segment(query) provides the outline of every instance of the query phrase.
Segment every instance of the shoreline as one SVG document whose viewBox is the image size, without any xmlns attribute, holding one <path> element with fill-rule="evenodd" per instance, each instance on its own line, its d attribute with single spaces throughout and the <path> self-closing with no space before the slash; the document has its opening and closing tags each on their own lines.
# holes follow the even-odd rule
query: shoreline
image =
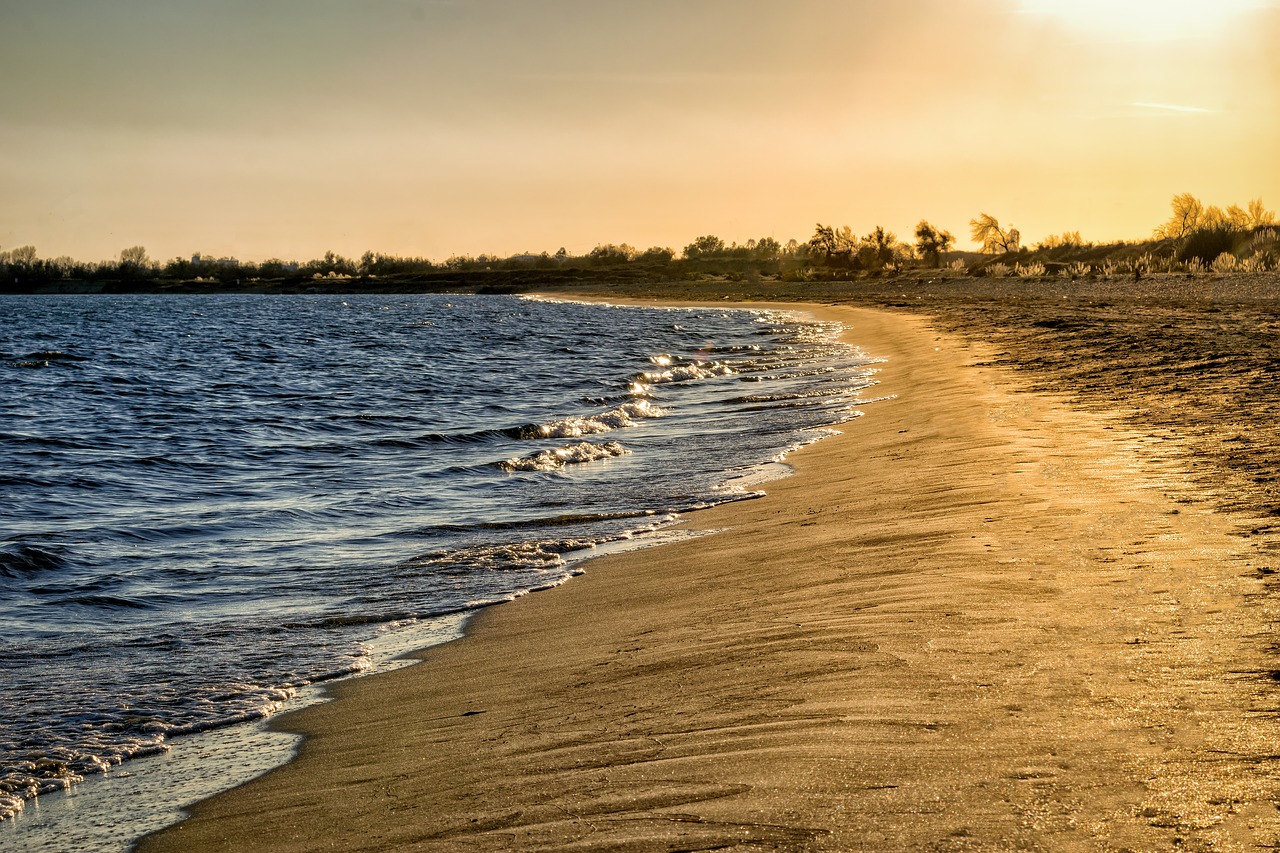
<svg viewBox="0 0 1280 853">
<path fill-rule="evenodd" d="M 796 304 L 793 309 L 852 320 L 850 340 L 874 355 L 887 355 L 881 389 L 898 397 L 790 458 L 796 474 L 770 484 L 768 498 L 701 511 L 686 523 L 729 530 L 695 540 L 593 560 L 574 583 L 481 612 L 469 622 L 466 639 L 416 654 L 429 664 L 335 686 L 338 701 L 277 719 L 310 735 L 292 764 L 196 807 L 195 819 L 143 840 L 139 850 L 292 849 L 517 849 L 740 845 L 816 849 L 1107 845 L 1151 848 L 1195 841 L 1229 846 L 1277 838 L 1274 774 L 1264 761 L 1276 724 L 1250 713 L 1269 665 L 1256 638 L 1265 624 L 1256 555 L 1210 510 L 1169 500 L 1179 474 L 1132 461 L 1140 442 L 1092 416 L 1066 411 L 1044 395 L 1016 394 L 1007 374 L 972 364 L 991 355 L 910 315 Z"/>
<path fill-rule="evenodd" d="M 76 784 L 68 794 L 42 798 L 13 823 L 0 823 L 0 836 L 13 835 L 24 849 L 45 846 L 109 847 L 124 851 L 145 833 L 157 831 L 181 819 L 180 809 L 242 784 L 289 760 L 296 748 L 295 737 L 281 732 L 273 735 L 289 743 L 275 749 L 273 761 L 262 748 L 250 745 L 256 735 L 270 739 L 270 719 L 322 700 L 329 682 L 371 674 L 386 668 L 382 636 L 371 639 L 370 667 L 308 685 L 277 709 L 249 722 L 246 731 L 245 720 L 220 722 L 197 736 L 182 736 L 166 742 L 168 748 L 153 756 L 131 760 Z M 654 546 L 689 533 L 674 529 L 698 506 L 714 505 L 697 503 L 680 512 L 685 518 L 658 522 L 659 531 L 654 536 L 649 518 L 640 525 L 647 535 L 602 543 L 591 551 L 577 550 L 568 555 L 566 571 L 576 574 L 574 566 L 597 555 Z M 724 472 L 723 494 L 709 501 L 728 502 L 754 496 L 763 483 L 787 476 L 792 468 L 776 460 L 763 462 L 747 471 L 738 466 Z M 398 658 L 444 641 L 423 636 L 415 643 L 396 642 Z M 815 438 L 807 438 L 780 451 L 786 455 Z M 411 629 L 415 634 L 438 633 L 420 624 Z M 763 312 L 741 313 L 743 324 Z M 657 311 L 656 316 L 675 317 L 681 312 Z M 253 757 L 251 763 L 237 755 L 238 750 Z M 131 795 L 126 792 L 140 790 L 147 793 Z"/>
</svg>

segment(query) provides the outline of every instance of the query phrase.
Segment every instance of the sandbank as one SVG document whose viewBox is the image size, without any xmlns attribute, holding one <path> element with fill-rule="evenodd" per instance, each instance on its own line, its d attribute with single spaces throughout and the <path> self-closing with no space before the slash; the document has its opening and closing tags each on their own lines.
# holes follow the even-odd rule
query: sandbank
<svg viewBox="0 0 1280 853">
<path fill-rule="evenodd" d="M 1267 688 L 1270 615 L 1262 592 L 1268 566 L 1225 516 L 1185 497 L 1196 489 L 1184 472 L 1104 413 L 1079 411 L 1050 394 L 1029 392 L 980 345 L 934 329 L 926 317 L 861 308 L 797 305 L 798 309 L 847 324 L 849 339 L 884 362 L 874 403 L 839 435 L 792 455 L 795 476 L 769 484 L 767 497 L 690 515 L 687 524 L 719 533 L 593 561 L 580 579 L 477 614 L 463 640 L 421 652 L 423 665 L 334 685 L 335 701 L 281 717 L 275 726 L 307 734 L 296 761 L 195 807 L 192 818 L 139 844 L 142 851 L 341 850 L 1064 850 L 1247 849 L 1280 841 L 1274 745 L 1280 734 Z"/>
</svg>

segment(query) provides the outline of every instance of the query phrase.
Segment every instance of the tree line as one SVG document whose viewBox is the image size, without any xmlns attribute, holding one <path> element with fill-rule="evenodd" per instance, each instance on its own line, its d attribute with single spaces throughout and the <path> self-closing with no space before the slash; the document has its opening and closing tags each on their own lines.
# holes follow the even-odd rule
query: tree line
<svg viewBox="0 0 1280 853">
<path fill-rule="evenodd" d="M 505 257 L 483 254 L 475 256 L 454 255 L 442 261 L 367 251 L 357 259 L 329 251 L 319 258 L 303 262 L 274 259 L 256 262 L 199 254 L 159 262 L 150 258 L 144 246 L 127 247 L 114 261 L 84 262 L 68 257 L 40 258 L 32 245 L 0 252 L 0 280 L 36 282 L 63 280 L 163 280 L 232 283 L 268 279 L 355 279 L 500 270 L 529 271 L 611 269 L 630 267 L 669 274 L 695 274 L 721 271 L 749 275 L 802 276 L 807 268 L 817 267 L 834 270 L 897 270 L 921 258 L 936 266 L 955 241 L 950 233 L 921 222 L 916 248 L 900 243 L 892 232 L 878 226 L 866 236 L 858 239 L 849 228 L 817 224 L 814 236 L 807 243 L 791 239 L 784 243 L 770 236 L 732 244 L 712 234 L 696 237 L 681 250 L 656 245 L 642 251 L 628 244 L 600 244 L 584 254 L 574 255 L 562 247 L 555 252 L 523 253 Z"/>
<path fill-rule="evenodd" d="M 980 254 L 957 252 L 953 234 L 922 219 L 915 228 L 912 243 L 901 241 L 893 232 L 879 225 L 861 236 L 847 226 L 818 223 L 808 241 L 780 241 L 770 236 L 731 244 L 712 234 L 696 237 L 679 251 L 662 245 L 640 250 L 628 244 L 600 244 L 585 254 L 574 255 L 562 247 L 555 252 L 523 253 L 505 257 L 453 255 L 442 261 L 367 251 L 357 259 L 331 252 L 303 263 L 274 258 L 257 263 L 199 253 L 162 262 L 152 261 L 143 245 L 124 248 L 116 260 L 86 263 L 64 256 L 44 260 L 31 245 L 0 252 L 0 282 L 6 285 L 64 280 L 149 280 L 241 284 L 248 281 L 392 278 L 467 272 L 629 269 L 656 275 L 776 276 L 788 280 L 834 277 L 856 273 L 874 276 L 915 267 L 939 268 L 949 260 L 954 268 L 980 273 L 993 262 L 1016 264 L 1035 254 L 1052 263 L 1065 262 L 1094 247 L 1075 230 L 1049 236 L 1033 247 L 1023 246 L 1020 230 L 983 211 L 969 222 L 971 239 L 980 247 Z M 1228 264 L 1227 255 L 1263 270 L 1276 268 L 1276 215 L 1257 198 L 1242 206 L 1206 206 L 1189 192 L 1173 196 L 1170 218 L 1155 229 L 1150 256 L 1185 263 Z"/>
</svg>

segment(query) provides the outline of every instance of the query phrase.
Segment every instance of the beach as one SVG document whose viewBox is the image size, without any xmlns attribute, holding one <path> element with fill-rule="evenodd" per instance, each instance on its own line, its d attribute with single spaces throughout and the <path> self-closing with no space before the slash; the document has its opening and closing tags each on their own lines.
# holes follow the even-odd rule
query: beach
<svg viewBox="0 0 1280 853">
<path fill-rule="evenodd" d="M 1233 850 L 1278 842 L 1273 605 L 1264 594 L 1271 571 L 1257 496 L 1224 511 L 1231 481 L 1189 465 L 1185 442 L 1155 440 L 1115 405 L 1067 399 L 1050 366 L 1024 374 L 1007 362 L 1028 360 L 987 321 L 987 344 L 959 333 L 973 310 L 795 304 L 795 308 L 848 326 L 847 339 L 881 359 L 877 402 L 840 434 L 790 456 L 797 473 L 767 486 L 768 497 L 690 514 L 685 524 L 708 535 L 590 562 L 586 574 L 561 587 L 481 611 L 462 640 L 421 652 L 422 665 L 332 686 L 335 701 L 281 717 L 275 726 L 307 735 L 295 762 L 195 807 L 191 820 L 142 841 L 139 850 L 919 850 Z"/>
</svg>

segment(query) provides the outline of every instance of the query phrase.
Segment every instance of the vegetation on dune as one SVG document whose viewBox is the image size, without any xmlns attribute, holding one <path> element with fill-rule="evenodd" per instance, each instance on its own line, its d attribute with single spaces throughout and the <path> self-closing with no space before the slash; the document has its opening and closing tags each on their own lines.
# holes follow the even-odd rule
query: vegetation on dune
<svg viewBox="0 0 1280 853">
<path fill-rule="evenodd" d="M 301 262 L 272 259 L 257 263 L 197 254 L 160 263 L 151 259 L 143 246 L 127 247 L 115 261 L 86 263 L 67 257 L 41 259 L 32 245 L 0 252 L 0 291 L 18 292 L 63 283 L 81 283 L 104 290 L 218 289 L 338 287 L 343 281 L 366 287 L 515 287 L 604 277 L 619 280 L 759 280 L 768 278 L 794 282 L 844 280 L 896 274 L 915 268 L 946 276 L 1108 278 L 1162 274 L 1236 274 L 1277 270 L 1280 253 L 1280 221 L 1259 199 L 1229 207 L 1206 206 L 1189 192 L 1173 196 L 1170 216 L 1147 241 L 1096 244 L 1085 241 L 1077 230 L 1049 236 L 1033 247 L 1024 246 L 1019 230 L 984 212 L 970 221 L 970 236 L 982 249 L 977 252 L 956 251 L 954 235 L 922 219 L 915 228 L 913 246 L 880 225 L 860 237 L 850 227 L 818 223 L 810 240 L 781 242 L 770 236 L 731 244 L 712 234 L 698 236 L 680 251 L 658 245 L 642 251 L 628 244 L 601 244 L 581 256 L 565 250 L 508 256 L 452 256 L 443 261 L 366 252 L 357 260 L 326 251 L 322 258 Z"/>
</svg>

